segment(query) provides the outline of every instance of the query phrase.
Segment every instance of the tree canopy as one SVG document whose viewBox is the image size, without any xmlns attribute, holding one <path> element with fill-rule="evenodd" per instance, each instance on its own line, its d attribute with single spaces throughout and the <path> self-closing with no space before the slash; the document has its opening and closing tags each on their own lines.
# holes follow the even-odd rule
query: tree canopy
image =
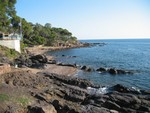
<svg viewBox="0 0 150 113">
<path fill-rule="evenodd" d="M 20 29 L 22 31 L 23 37 L 23 42 L 28 45 L 41 45 L 56 46 L 60 44 L 75 43 L 77 42 L 77 38 L 73 36 L 71 35 L 73 34 L 66 29 L 53 27 L 52 27 L 51 23 L 47 23 L 44 25 L 42 25 L 38 23 L 34 24 L 30 22 L 27 22 L 25 19 L 18 16 L 16 14 L 15 6 L 16 0 L 0 0 L 0 31 L 5 32 L 12 33 L 20 33 Z M 21 25 L 20 26 L 20 21 L 23 24 Z"/>
</svg>

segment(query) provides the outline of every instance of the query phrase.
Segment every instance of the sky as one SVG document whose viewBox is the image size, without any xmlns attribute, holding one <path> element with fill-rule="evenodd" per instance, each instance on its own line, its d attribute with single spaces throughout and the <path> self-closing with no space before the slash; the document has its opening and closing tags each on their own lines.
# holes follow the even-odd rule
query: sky
<svg viewBox="0 0 150 113">
<path fill-rule="evenodd" d="M 26 20 L 35 24 L 35 23 L 39 23 L 43 25 L 45 25 L 45 23 L 51 23 L 52 27 L 59 27 L 67 29 L 75 36 L 79 39 L 113 39 L 136 38 L 150 38 L 150 0 L 17 0 L 16 9 L 18 17 L 19 16 L 26 19 Z"/>
</svg>

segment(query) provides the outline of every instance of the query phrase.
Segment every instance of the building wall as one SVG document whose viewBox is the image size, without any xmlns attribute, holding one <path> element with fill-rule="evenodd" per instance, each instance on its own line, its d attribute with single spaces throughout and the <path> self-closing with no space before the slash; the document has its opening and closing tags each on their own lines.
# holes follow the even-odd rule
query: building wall
<svg viewBox="0 0 150 113">
<path fill-rule="evenodd" d="M 5 46 L 9 48 L 14 49 L 19 52 L 21 53 L 20 42 L 20 40 L 0 40 L 0 45 Z"/>
</svg>

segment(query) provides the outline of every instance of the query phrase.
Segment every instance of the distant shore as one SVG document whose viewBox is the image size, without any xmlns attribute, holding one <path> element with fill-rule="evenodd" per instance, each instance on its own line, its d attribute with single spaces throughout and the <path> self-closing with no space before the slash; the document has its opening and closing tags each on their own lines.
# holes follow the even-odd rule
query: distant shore
<svg viewBox="0 0 150 113">
<path fill-rule="evenodd" d="M 77 48 L 88 47 L 96 45 L 100 45 L 101 46 L 105 45 L 105 43 L 79 43 L 79 44 L 67 46 L 45 46 L 39 45 L 41 46 L 28 47 L 25 49 L 26 51 L 36 55 L 37 54 L 43 54 L 49 51 L 53 51 L 60 50 L 68 49 Z"/>
</svg>

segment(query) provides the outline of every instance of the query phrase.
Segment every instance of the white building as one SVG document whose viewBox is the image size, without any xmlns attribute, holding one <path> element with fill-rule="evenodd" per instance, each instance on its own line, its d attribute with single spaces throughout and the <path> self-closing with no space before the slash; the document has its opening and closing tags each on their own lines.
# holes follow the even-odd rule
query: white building
<svg viewBox="0 0 150 113">
<path fill-rule="evenodd" d="M 13 33 L 10 34 L 6 33 L 0 32 L 0 45 L 5 46 L 9 48 L 14 49 L 20 53 L 21 53 L 20 43 L 21 37 L 22 36 L 16 33 L 15 34 Z"/>
</svg>

